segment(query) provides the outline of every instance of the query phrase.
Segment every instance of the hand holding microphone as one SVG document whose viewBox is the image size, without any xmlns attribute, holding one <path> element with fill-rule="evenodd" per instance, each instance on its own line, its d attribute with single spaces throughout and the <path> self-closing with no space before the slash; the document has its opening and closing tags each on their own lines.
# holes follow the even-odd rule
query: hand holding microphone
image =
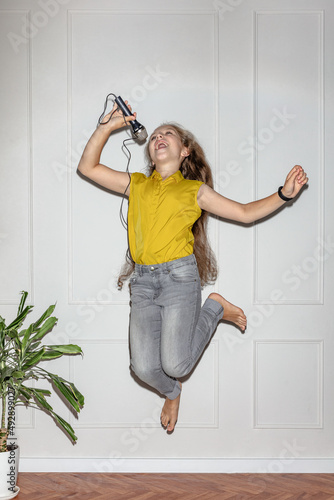
<svg viewBox="0 0 334 500">
<path fill-rule="evenodd" d="M 148 136 L 147 132 L 144 126 L 140 124 L 136 119 L 129 122 L 131 126 L 132 130 L 132 134 L 140 141 L 145 141 Z M 120 96 L 116 97 L 115 102 L 121 110 L 125 116 L 129 116 L 133 115 L 133 114 Z"/>
<path fill-rule="evenodd" d="M 130 108 L 123 100 L 120 96 L 116 97 L 116 95 L 112 93 L 109 93 L 106 98 L 103 112 L 98 120 L 98 124 L 101 125 L 107 124 L 111 120 L 115 113 L 119 111 L 123 117 L 125 124 L 129 123 L 131 125 L 132 133 L 133 137 L 138 140 L 144 142 L 148 136 L 147 132 L 144 126 L 137 121 L 136 118 L 136 113 L 132 113 Z M 105 114 L 107 107 L 109 96 L 114 96 L 114 106 L 112 111 L 106 115 Z M 125 122 L 124 116 L 128 117 L 133 115 L 135 118 L 134 120 L 128 120 Z"/>
</svg>

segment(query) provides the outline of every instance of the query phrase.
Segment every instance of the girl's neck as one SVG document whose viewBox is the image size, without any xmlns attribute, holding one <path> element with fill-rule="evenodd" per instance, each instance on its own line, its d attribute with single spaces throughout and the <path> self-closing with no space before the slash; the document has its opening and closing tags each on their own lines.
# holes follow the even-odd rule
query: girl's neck
<svg viewBox="0 0 334 500">
<path fill-rule="evenodd" d="M 175 173 L 180 169 L 180 165 L 176 165 L 166 164 L 164 165 L 155 165 L 155 169 L 161 176 L 164 181 L 166 179 Z"/>
</svg>

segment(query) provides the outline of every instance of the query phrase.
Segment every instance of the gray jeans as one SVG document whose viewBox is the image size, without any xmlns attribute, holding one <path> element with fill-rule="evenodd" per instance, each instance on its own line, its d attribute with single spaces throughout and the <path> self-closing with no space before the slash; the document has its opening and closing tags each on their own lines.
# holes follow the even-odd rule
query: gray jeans
<svg viewBox="0 0 334 500">
<path fill-rule="evenodd" d="M 137 376 L 143 381 L 156 389 L 170 399 L 174 399 L 180 394 L 180 386 L 177 379 L 186 375 L 191 371 L 205 348 L 223 315 L 223 308 L 218 302 L 208 298 L 201 308 L 201 286 L 195 256 L 192 255 L 166 263 L 149 266 L 136 264 L 134 273 L 130 279 L 131 295 L 130 337 L 131 367 Z"/>
</svg>

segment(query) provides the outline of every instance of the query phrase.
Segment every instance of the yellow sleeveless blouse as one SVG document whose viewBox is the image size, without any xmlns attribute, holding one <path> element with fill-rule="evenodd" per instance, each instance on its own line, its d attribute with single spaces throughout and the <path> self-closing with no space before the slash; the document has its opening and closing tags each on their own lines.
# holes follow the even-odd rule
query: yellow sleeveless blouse
<svg viewBox="0 0 334 500">
<path fill-rule="evenodd" d="M 179 171 L 164 180 L 158 172 L 154 171 L 152 175 L 148 177 L 141 173 L 133 173 L 131 176 L 128 217 L 128 234 L 130 253 L 135 263 L 149 265 L 167 262 L 193 254 L 194 237 L 192 231 L 193 224 L 201 216 L 201 210 L 197 202 L 197 193 L 203 182 L 194 180 L 186 180 Z"/>
</svg>

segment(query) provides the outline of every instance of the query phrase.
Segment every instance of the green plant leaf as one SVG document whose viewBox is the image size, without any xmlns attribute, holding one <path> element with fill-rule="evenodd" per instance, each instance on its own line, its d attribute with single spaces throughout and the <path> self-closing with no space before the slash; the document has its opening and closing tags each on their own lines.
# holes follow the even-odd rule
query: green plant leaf
<svg viewBox="0 0 334 500">
<path fill-rule="evenodd" d="M 38 405 L 42 408 L 46 409 L 55 419 L 65 431 L 69 434 L 71 438 L 75 441 L 77 440 L 77 437 L 76 437 L 73 429 L 68 422 L 67 422 L 61 417 L 53 411 L 53 409 L 45 399 L 44 394 L 46 393 L 42 390 L 39 390 L 32 388 L 30 389 Z"/>
<path fill-rule="evenodd" d="M 42 315 L 34 324 L 34 329 L 37 329 L 45 320 L 47 318 L 52 314 L 54 310 L 56 305 L 50 305 L 49 307 Z"/>
<path fill-rule="evenodd" d="M 63 419 L 63 418 L 56 414 L 57 413 L 52 412 L 52 414 L 55 419 L 74 441 L 78 440 L 77 439 L 77 437 L 75 434 L 73 429 L 70 424 Z"/>
<path fill-rule="evenodd" d="M 16 329 L 12 329 L 10 330 L 6 330 L 6 335 L 11 338 L 14 339 L 14 338 L 18 338 L 18 333 Z"/>
<path fill-rule="evenodd" d="M 45 395 L 51 396 L 49 395 L 51 395 L 51 391 L 43 389 L 35 388 L 34 389 L 34 390 Z"/>
<path fill-rule="evenodd" d="M 17 314 L 17 316 L 20 315 L 24 307 L 28 294 L 28 292 L 24 291 L 22 291 L 21 294 L 22 295 L 18 309 Z"/>
<path fill-rule="evenodd" d="M 68 388 L 66 384 L 54 380 L 54 383 L 56 386 L 66 399 L 77 412 L 80 412 L 80 407 L 77 400 L 73 394 L 74 393 L 70 390 Z"/>
<path fill-rule="evenodd" d="M 44 361 L 55 359 L 60 357 L 63 356 L 63 353 L 59 352 L 61 351 L 48 350 L 46 351 L 45 351 L 41 360 Z"/>
<path fill-rule="evenodd" d="M 43 346 L 43 348 L 31 354 L 26 356 L 23 361 L 23 363 L 22 370 L 26 370 L 34 365 L 39 362 L 42 358 L 45 350 Z"/>
<path fill-rule="evenodd" d="M 70 344 L 67 344 L 63 345 L 48 345 L 44 347 L 63 353 L 61 354 L 82 354 L 82 349 L 77 345 Z"/>
<path fill-rule="evenodd" d="M 42 339 L 56 324 L 57 318 L 52 315 L 56 305 L 50 305 L 38 319 L 25 329 L 22 325 L 28 314 L 34 306 L 26 306 L 28 293 L 23 290 L 16 318 L 6 327 L 5 321 L 0 315 L 0 389 L 5 393 L 12 388 L 15 392 L 15 404 L 19 403 L 29 407 L 42 409 L 52 417 L 75 442 L 77 438 L 71 425 L 58 415 L 54 411 L 47 399 L 52 394 L 52 390 L 40 389 L 30 386 L 30 380 L 46 379 L 51 383 L 57 394 L 75 410 L 79 413 L 84 403 L 84 397 L 73 384 L 55 374 L 47 372 L 42 366 L 38 366 L 39 362 L 55 359 L 67 355 L 73 355 L 82 354 L 82 349 L 78 346 L 73 344 L 55 345 L 43 345 Z M 25 386 L 27 382 L 29 387 Z"/>
<path fill-rule="evenodd" d="M 27 306 L 21 313 L 21 314 L 16 317 L 13 321 L 7 328 L 8 330 L 16 328 L 19 328 L 23 322 L 29 312 L 33 307 L 34 306 Z"/>
<path fill-rule="evenodd" d="M 37 390 L 35 388 L 31 388 L 31 392 L 36 401 L 37 401 L 38 405 L 51 412 L 53 412 L 53 408 L 52 407 L 46 400 L 43 393 L 39 391 L 35 391 Z"/>
<path fill-rule="evenodd" d="M 9 378 L 11 377 L 14 370 L 15 369 L 9 366 L 5 366 L 0 372 L 0 380 L 3 381 L 7 378 Z"/>
<path fill-rule="evenodd" d="M 58 376 L 57 375 L 48 373 L 49 376 L 55 385 L 63 395 L 66 399 L 77 412 L 80 412 L 80 406 L 82 406 L 77 396 L 78 390 L 74 391 L 73 388 L 73 384 L 72 384 Z"/>
<path fill-rule="evenodd" d="M 17 349 L 20 351 L 22 351 L 22 343 L 19 336 L 17 337 L 16 337 L 13 339 L 15 344 L 16 347 L 17 345 Z"/>
<path fill-rule="evenodd" d="M 20 371 L 13 371 L 11 375 L 13 378 L 20 379 L 24 379 L 26 374 L 24 373 L 26 372 Z"/>
<path fill-rule="evenodd" d="M 37 405 L 51 412 L 53 411 L 53 408 L 52 407 L 46 400 L 43 393 L 39 392 L 34 389 L 31 389 L 32 396 L 34 397 L 36 402 L 37 402 Z"/>
<path fill-rule="evenodd" d="M 55 317 L 51 317 L 47 319 L 46 319 L 44 323 L 39 329 L 35 336 L 33 338 L 32 336 L 32 341 L 36 341 L 40 339 L 49 332 L 53 328 L 55 324 L 58 320 L 59 319 Z"/>
<path fill-rule="evenodd" d="M 25 373 L 24 380 L 31 380 L 33 379 L 38 380 L 40 378 L 35 372 L 33 368 L 28 371 L 23 372 Z"/>
<path fill-rule="evenodd" d="M 29 346 L 29 350 L 30 352 L 35 350 L 41 343 L 41 341 L 39 341 L 33 342 L 33 338 L 32 341 L 32 342 Z"/>
<path fill-rule="evenodd" d="M 30 388 L 23 385 L 21 385 L 21 386 L 17 388 L 18 396 L 20 396 L 27 400 L 29 402 L 32 397 L 31 390 Z"/>
<path fill-rule="evenodd" d="M 79 391 L 75 385 L 71 383 L 71 387 L 74 393 L 76 398 L 78 401 L 81 408 L 84 406 L 84 402 L 85 402 L 83 394 Z"/>
<path fill-rule="evenodd" d="M 4 318 L 3 319 L 0 315 L 0 332 L 1 332 L 5 329 L 6 329 L 5 321 Z"/>
<path fill-rule="evenodd" d="M 73 394 L 80 404 L 80 406 L 83 406 L 84 404 L 84 397 L 76 387 L 74 384 L 66 380 L 59 376 L 57 376 L 60 381 L 69 386 L 70 390 L 74 393 Z"/>
<path fill-rule="evenodd" d="M 34 326 L 32 323 L 26 330 L 24 336 L 22 340 L 22 347 L 23 355 L 25 351 L 27 346 L 30 344 L 28 342 L 33 332 L 33 328 Z"/>
</svg>

